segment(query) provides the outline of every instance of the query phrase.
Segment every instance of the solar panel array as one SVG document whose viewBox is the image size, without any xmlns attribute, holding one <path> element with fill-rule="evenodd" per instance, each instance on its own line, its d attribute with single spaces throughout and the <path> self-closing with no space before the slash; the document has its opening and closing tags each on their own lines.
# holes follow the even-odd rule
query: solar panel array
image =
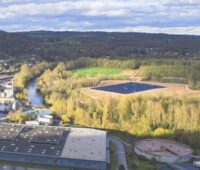
<svg viewBox="0 0 200 170">
<path fill-rule="evenodd" d="M 160 88 L 164 88 L 164 87 L 156 85 L 147 84 L 141 83 L 127 82 L 129 83 L 123 83 L 111 85 L 102 86 L 91 88 L 93 89 L 102 91 L 111 92 L 122 94 L 129 94 L 133 93 L 140 92 L 144 91 L 149 90 Z"/>
<path fill-rule="evenodd" d="M 3 138 L 0 138 L 0 152 L 9 152 L 27 154 L 37 155 L 56 156 L 60 156 L 62 152 L 63 148 L 69 132 L 68 130 L 59 128 L 58 127 L 54 127 L 36 126 L 38 127 L 30 126 L 17 125 L 9 124 L 1 124 L 0 127 L 0 136 Z"/>
<path fill-rule="evenodd" d="M 0 140 L 7 140 L 9 141 L 14 139 L 20 132 L 22 128 L 22 126 L 14 124 L 11 125 L 5 124 L 4 125 L 0 124 Z"/>
</svg>

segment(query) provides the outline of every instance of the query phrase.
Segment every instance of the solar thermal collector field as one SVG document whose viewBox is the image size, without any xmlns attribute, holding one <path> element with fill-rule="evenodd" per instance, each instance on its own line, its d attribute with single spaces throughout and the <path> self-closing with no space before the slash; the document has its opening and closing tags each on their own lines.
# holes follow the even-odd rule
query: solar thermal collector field
<svg viewBox="0 0 200 170">
<path fill-rule="evenodd" d="M 140 92 L 148 90 L 156 89 L 161 88 L 163 88 L 163 86 L 154 85 L 141 83 L 130 82 L 126 83 L 123 83 L 111 85 L 101 86 L 95 87 L 91 89 L 102 91 L 111 92 L 122 94 L 128 94 Z"/>
</svg>

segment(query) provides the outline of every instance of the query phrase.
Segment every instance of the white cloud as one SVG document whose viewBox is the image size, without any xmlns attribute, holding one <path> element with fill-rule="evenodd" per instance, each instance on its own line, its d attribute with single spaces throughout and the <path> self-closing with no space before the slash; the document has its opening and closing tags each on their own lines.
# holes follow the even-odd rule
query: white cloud
<svg viewBox="0 0 200 170">
<path fill-rule="evenodd" d="M 83 30 L 80 28 L 84 28 L 89 27 L 95 25 L 91 22 L 85 21 L 76 21 L 70 20 L 72 21 L 66 21 L 58 25 L 59 30 L 61 30 L 62 28 L 63 31 L 67 29 L 68 30 L 76 29 L 75 30 L 78 28 L 78 30 Z"/>
<path fill-rule="evenodd" d="M 84 15 L 89 16 L 122 16 L 126 14 L 127 14 L 127 10 L 121 9 L 117 10 L 109 10 L 105 11 L 99 10 L 101 11 L 95 10 L 91 10 L 87 12 L 83 13 Z"/>
<path fill-rule="evenodd" d="M 200 13 L 199 6 L 200 8 L 200 2 L 190 0 L 178 0 L 180 1 L 175 3 L 170 0 L 159 1 L 151 0 L 146 1 L 144 0 L 128 0 L 124 1 L 120 0 L 86 0 L 64 1 L 58 0 L 44 1 L 46 0 L 41 1 L 25 0 L 26 1 L 18 0 L 4 0 L 0 2 L 0 3 L 4 2 L 9 2 L 11 3 L 7 6 L 0 7 L 0 14 L 1 18 L 6 18 L 24 15 L 24 16 L 28 15 L 32 16 L 37 15 L 49 15 L 51 16 L 63 14 L 69 11 L 76 11 L 80 12 L 80 15 L 93 16 L 120 16 L 137 13 L 145 13 L 154 12 L 154 14 L 168 14 L 171 12 L 175 13 L 178 15 L 199 15 Z M 192 3 L 195 6 L 191 6 Z"/>
<path fill-rule="evenodd" d="M 5 27 L 5 30 L 12 30 L 11 24 L 14 32 L 17 24 L 19 26 L 18 30 L 30 29 L 31 30 L 39 28 L 55 30 L 57 29 L 62 30 L 103 30 L 134 31 L 155 32 L 199 34 L 200 20 L 200 0 L 161 0 L 163 1 L 155 0 L 83 0 L 0 0 L 0 29 L 7 25 L 9 29 Z"/>
<path fill-rule="evenodd" d="M 7 18 L 19 16 L 24 16 L 45 15 L 49 15 L 51 16 L 63 14 L 69 11 L 78 10 L 84 15 L 95 16 L 101 15 L 110 16 L 117 16 L 126 14 L 126 10 L 123 8 L 127 6 L 126 3 L 116 3 L 116 1 L 111 1 L 104 3 L 98 0 L 96 1 L 82 0 L 84 1 L 60 1 L 52 3 L 36 3 L 28 1 L 30 3 L 26 3 L 14 4 L 14 3 L 7 6 L 0 7 L 0 17 L 3 18 Z M 13 2 L 15 1 L 9 0 L 4 0 L 4 2 Z"/>
<path fill-rule="evenodd" d="M 71 9 L 67 7 L 65 2 L 59 2 L 61 3 L 52 4 L 54 3 L 43 4 L 27 3 L 29 4 L 12 5 L 5 7 L 1 7 L 0 10 L 0 16 L 1 18 L 5 18 L 21 16 L 26 16 L 43 15 L 56 15 L 61 14 Z"/>
<path fill-rule="evenodd" d="M 158 27 L 142 26 L 139 26 L 135 27 L 128 27 L 117 29 L 106 29 L 103 31 L 114 32 L 118 31 L 121 32 L 134 32 L 151 33 L 162 33 L 173 34 L 177 34 L 184 35 L 182 34 L 189 35 L 200 35 L 200 26 L 196 27 L 191 27 L 193 26 L 187 27 Z"/>
</svg>

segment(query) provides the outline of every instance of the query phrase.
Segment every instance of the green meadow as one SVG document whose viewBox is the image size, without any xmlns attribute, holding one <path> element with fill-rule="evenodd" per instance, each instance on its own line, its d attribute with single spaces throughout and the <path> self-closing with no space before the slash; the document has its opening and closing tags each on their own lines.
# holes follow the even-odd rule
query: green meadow
<svg viewBox="0 0 200 170">
<path fill-rule="evenodd" d="M 116 75 L 121 73 L 124 69 L 107 68 L 104 67 L 84 67 L 86 68 L 81 68 L 73 70 L 72 72 L 79 75 L 80 76 L 98 76 L 96 75 L 111 76 Z"/>
</svg>

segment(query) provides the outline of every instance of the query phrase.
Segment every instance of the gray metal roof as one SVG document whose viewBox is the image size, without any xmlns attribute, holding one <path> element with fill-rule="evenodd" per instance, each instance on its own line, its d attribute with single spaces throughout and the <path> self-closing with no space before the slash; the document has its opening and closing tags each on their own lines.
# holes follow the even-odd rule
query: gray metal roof
<svg viewBox="0 0 200 170">
<path fill-rule="evenodd" d="M 53 157 L 59 157 L 72 159 L 91 160 L 98 161 L 102 161 L 106 162 L 106 132 L 98 130 L 93 129 L 81 128 L 69 128 L 49 126 L 32 126 L 28 125 L 6 124 L 0 124 L 0 152 L 7 153 L 13 153 L 33 155 Z"/>
<path fill-rule="evenodd" d="M 62 157 L 74 159 L 89 160 L 99 161 L 103 161 L 106 162 L 106 147 L 107 143 L 106 138 L 106 132 L 104 131 L 97 130 L 93 129 L 81 128 L 71 128 L 61 156 Z"/>
</svg>

